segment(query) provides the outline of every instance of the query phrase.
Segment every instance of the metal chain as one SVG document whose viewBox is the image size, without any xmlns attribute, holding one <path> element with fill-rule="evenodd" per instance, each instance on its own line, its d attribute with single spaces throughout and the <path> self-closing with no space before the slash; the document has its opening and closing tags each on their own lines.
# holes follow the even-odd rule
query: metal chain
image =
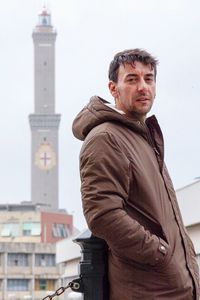
<svg viewBox="0 0 200 300">
<path fill-rule="evenodd" d="M 80 286 L 81 285 L 77 282 L 71 282 L 65 287 L 61 287 L 55 291 L 56 292 L 52 294 L 47 296 L 41 300 L 52 300 L 55 296 L 59 296 L 64 293 L 66 289 L 74 287 L 73 288 L 73 289 L 78 290 Z"/>
</svg>

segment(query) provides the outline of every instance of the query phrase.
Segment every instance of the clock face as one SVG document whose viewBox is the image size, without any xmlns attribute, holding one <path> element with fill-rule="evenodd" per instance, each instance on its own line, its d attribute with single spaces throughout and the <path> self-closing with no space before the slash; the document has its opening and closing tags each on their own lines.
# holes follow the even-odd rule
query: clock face
<svg viewBox="0 0 200 300">
<path fill-rule="evenodd" d="M 39 169 L 44 170 L 49 170 L 53 168 L 56 164 L 56 155 L 49 143 L 42 143 L 39 147 L 39 148 L 35 155 L 35 164 Z"/>
</svg>

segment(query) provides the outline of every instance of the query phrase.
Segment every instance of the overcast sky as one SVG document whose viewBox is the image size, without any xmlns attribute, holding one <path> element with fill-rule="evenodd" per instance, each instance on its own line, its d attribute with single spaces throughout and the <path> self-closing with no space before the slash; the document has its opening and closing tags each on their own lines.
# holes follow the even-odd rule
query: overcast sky
<svg viewBox="0 0 200 300">
<path fill-rule="evenodd" d="M 176 189 L 192 182 L 194 178 L 200 176 L 200 141 L 199 137 L 200 125 L 199 113 L 200 107 L 200 63 L 199 59 L 200 47 L 200 24 L 199 17 L 200 5 L 198 0 L 104 0 L 51 0 L 46 1 L 52 13 L 52 22 L 58 33 L 56 44 L 56 112 L 62 114 L 59 136 L 60 160 L 60 207 L 74 214 L 75 225 L 80 229 L 84 229 L 85 223 L 82 215 L 78 161 L 78 157 L 81 143 L 74 138 L 71 132 L 71 125 L 75 116 L 89 100 L 91 96 L 95 94 L 112 101 L 107 88 L 107 75 L 108 65 L 114 54 L 121 50 L 138 47 L 146 49 L 159 59 L 156 102 L 152 112 L 156 114 L 165 136 L 165 158 Z M 45 2 L 41 0 L 0 0 L 0 99 L 1 103 L 0 132 L 0 152 L 1 156 L 0 173 L 0 203 L 18 203 L 24 200 L 30 200 L 30 144 L 31 138 L 28 120 L 28 115 L 33 112 L 34 103 L 33 92 L 33 44 L 31 35 L 33 29 L 37 23 L 37 15 Z"/>
</svg>

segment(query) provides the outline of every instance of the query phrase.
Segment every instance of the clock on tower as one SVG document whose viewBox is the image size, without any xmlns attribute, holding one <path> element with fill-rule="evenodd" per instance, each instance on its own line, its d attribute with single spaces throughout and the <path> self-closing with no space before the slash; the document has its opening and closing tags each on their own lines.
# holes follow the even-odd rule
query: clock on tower
<svg viewBox="0 0 200 300">
<path fill-rule="evenodd" d="M 56 164 L 56 155 L 51 145 L 47 143 L 41 143 L 38 150 L 35 154 L 35 165 L 40 169 L 44 171 L 46 171 L 52 169 Z"/>
</svg>

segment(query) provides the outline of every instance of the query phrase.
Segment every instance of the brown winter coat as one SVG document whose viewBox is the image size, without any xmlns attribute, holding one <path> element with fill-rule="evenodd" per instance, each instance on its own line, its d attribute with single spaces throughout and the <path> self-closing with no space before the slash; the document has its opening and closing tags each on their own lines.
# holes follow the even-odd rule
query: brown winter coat
<svg viewBox="0 0 200 300">
<path fill-rule="evenodd" d="M 105 240 L 109 247 L 109 266 L 110 300 L 133 300 L 137 299 L 144 300 L 186 300 L 199 299 L 198 276 L 198 270 L 193 246 L 184 227 L 172 184 L 163 160 L 164 153 L 162 133 L 155 117 L 151 117 L 146 120 L 146 124 L 131 119 L 107 106 L 105 101 L 98 97 L 93 97 L 89 104 L 79 113 L 73 124 L 73 132 L 76 137 L 84 142 L 80 155 L 81 189 L 84 213 L 89 227 L 93 234 Z"/>
</svg>

